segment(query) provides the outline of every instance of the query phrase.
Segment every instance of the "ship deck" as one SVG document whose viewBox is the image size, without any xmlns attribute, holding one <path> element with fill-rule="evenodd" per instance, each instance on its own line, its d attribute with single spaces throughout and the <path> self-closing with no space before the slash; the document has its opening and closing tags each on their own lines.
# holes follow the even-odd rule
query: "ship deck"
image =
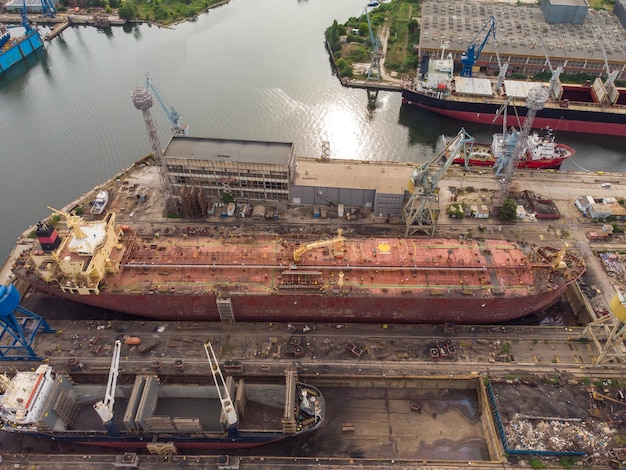
<svg viewBox="0 0 626 470">
<path fill-rule="evenodd" d="M 513 293 L 517 295 L 542 286 L 547 278 L 537 274 L 550 269 L 549 264 L 528 257 L 534 253 L 512 242 L 496 240 L 368 238 L 345 240 L 341 247 L 331 239 L 323 241 L 287 240 L 273 236 L 245 236 L 217 239 L 182 236 L 161 237 L 157 240 L 138 240 L 126 257 L 121 273 L 107 276 L 100 288 L 116 292 L 156 293 L 204 293 L 222 288 L 247 294 L 270 294 L 274 292 L 309 291 L 317 293 L 325 289 L 349 288 L 384 297 L 401 294 L 408 289 L 437 291 L 458 288 L 496 291 L 500 294 Z M 300 261 L 294 262 L 294 252 L 301 249 Z"/>
<path fill-rule="evenodd" d="M 171 418 L 179 422 L 197 419 L 202 432 L 221 434 L 226 430 L 220 422 L 221 404 L 214 391 L 209 392 L 205 387 L 184 385 L 167 385 L 160 388 L 158 397 L 155 401 L 154 408 L 147 420 L 151 418 L 156 420 L 157 425 L 166 427 Z M 240 432 L 282 432 L 282 423 L 285 394 L 285 384 L 258 384 L 246 383 L 245 387 L 248 397 L 244 412 L 239 413 L 238 428 Z M 104 432 L 102 421 L 92 406 L 97 397 L 104 397 L 105 386 L 75 385 L 74 389 L 83 399 L 74 422 L 73 432 L 87 431 Z M 124 416 L 128 406 L 131 386 L 119 386 L 114 406 L 114 419 L 118 429 L 125 430 Z M 162 428 L 163 433 L 168 431 Z"/>
<path fill-rule="evenodd" d="M 455 76 L 452 91 L 441 96 L 444 101 L 482 104 L 502 105 L 506 101 L 510 107 L 516 107 L 524 114 L 526 107 L 526 101 L 528 94 L 528 90 L 535 86 L 541 86 L 548 88 L 549 83 L 537 82 L 529 82 L 510 80 L 504 80 L 504 90 L 502 94 L 496 93 L 495 86 L 495 81 L 487 78 L 472 77 L 472 78 Z M 626 115 L 626 89 L 618 87 L 619 97 L 615 105 L 604 103 L 599 103 L 594 100 L 591 87 L 576 85 L 562 84 L 563 92 L 560 100 L 549 99 L 545 105 L 545 108 L 561 109 L 565 106 L 569 110 L 593 112 L 598 113 L 604 112 L 617 115 Z M 432 89 L 422 86 L 420 81 L 413 84 L 405 84 L 406 89 L 433 96 L 440 94 L 440 90 Z"/>
</svg>

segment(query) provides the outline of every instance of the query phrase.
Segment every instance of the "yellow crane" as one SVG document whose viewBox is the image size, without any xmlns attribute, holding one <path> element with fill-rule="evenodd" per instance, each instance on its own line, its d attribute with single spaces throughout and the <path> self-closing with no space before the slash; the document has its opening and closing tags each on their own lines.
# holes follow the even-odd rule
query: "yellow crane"
<svg viewBox="0 0 626 470">
<path fill-rule="evenodd" d="M 600 393 L 594 390 L 592 393 L 592 397 L 597 401 L 601 401 L 608 400 L 619 404 L 623 406 L 626 406 L 626 402 L 624 402 L 606 395 Z"/>
<path fill-rule="evenodd" d="M 334 245 L 334 250 L 336 258 L 337 257 L 343 256 L 343 250 L 345 238 L 342 234 L 342 230 L 340 227 L 337 232 L 337 236 L 333 238 L 328 240 L 324 240 L 313 242 L 303 245 L 295 250 L 293 254 L 293 261 L 298 263 L 301 259 L 301 256 L 308 251 L 317 248 L 325 247 Z M 337 256 L 338 252 L 342 255 Z"/>
</svg>

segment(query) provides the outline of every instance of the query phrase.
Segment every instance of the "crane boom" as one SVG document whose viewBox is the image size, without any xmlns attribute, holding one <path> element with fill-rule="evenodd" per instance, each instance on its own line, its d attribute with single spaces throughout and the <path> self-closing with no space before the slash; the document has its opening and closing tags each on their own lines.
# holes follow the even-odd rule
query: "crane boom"
<svg viewBox="0 0 626 470">
<path fill-rule="evenodd" d="M 379 75 L 373 78 L 380 79 L 382 78 L 381 73 L 381 67 L 380 62 L 382 54 L 380 50 L 380 40 L 377 35 L 374 34 L 371 23 L 369 13 L 369 8 L 377 8 L 380 4 L 376 1 L 372 1 L 367 3 L 361 15 L 365 14 L 366 18 L 373 51 L 372 54 L 372 60 L 368 71 L 367 78 L 369 81 L 372 77 L 372 70 L 376 70 Z"/>
<path fill-rule="evenodd" d="M 105 424 L 111 422 L 113 419 L 113 407 L 115 400 L 115 392 L 117 380 L 119 372 L 119 364 L 121 349 L 121 341 L 117 340 L 115 343 L 107 385 L 106 387 L 104 399 L 94 404 L 93 407 Z"/>
<path fill-rule="evenodd" d="M 294 250 L 293 257 L 293 261 L 296 262 L 300 261 L 301 257 L 304 253 L 308 251 L 316 248 L 320 248 L 332 245 L 336 246 L 335 252 L 336 251 L 343 253 L 343 246 L 345 239 L 342 234 L 342 229 L 339 227 L 337 237 L 327 240 L 318 241 L 306 244 Z"/>
<path fill-rule="evenodd" d="M 218 393 L 222 408 L 229 426 L 232 426 L 236 424 L 238 420 L 237 414 L 232 401 L 230 395 L 213 349 L 211 342 L 204 343 L 206 353 L 210 366 L 216 388 Z M 224 391 L 224 396 L 220 390 L 220 384 L 217 379 L 218 374 Z"/>
<path fill-rule="evenodd" d="M 467 48 L 465 52 L 462 53 L 461 62 L 463 66 L 461 75 L 467 77 L 471 77 L 473 72 L 472 69 L 479 57 L 490 36 L 493 36 L 494 44 L 496 40 L 496 27 L 497 23 L 495 17 L 491 16 L 474 38 Z M 484 36 L 480 42 L 480 38 L 484 33 Z"/>
<path fill-rule="evenodd" d="M 186 124 L 180 124 L 181 116 L 176 110 L 173 106 L 168 107 L 162 99 L 160 95 L 152 83 L 150 79 L 149 74 L 146 74 L 146 88 L 148 88 L 157 99 L 162 108 L 166 115 L 169 121 L 172 132 L 176 135 L 189 135 L 189 126 Z"/>
</svg>

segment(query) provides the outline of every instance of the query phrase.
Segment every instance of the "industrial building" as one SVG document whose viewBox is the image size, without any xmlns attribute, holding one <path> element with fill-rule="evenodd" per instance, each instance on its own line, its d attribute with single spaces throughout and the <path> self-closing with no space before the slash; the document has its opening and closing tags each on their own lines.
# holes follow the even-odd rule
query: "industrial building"
<svg viewBox="0 0 626 470">
<path fill-rule="evenodd" d="M 290 201 L 294 204 L 321 205 L 343 205 L 354 208 L 358 207 L 371 208 L 377 217 L 397 217 L 401 216 L 405 201 L 405 194 L 408 189 L 408 183 L 414 167 L 415 163 L 398 163 L 331 159 L 318 159 L 301 157 L 296 159 L 296 169 L 295 176 L 291 189 Z"/>
<path fill-rule="evenodd" d="M 371 208 L 376 215 L 382 217 L 397 217 L 401 215 L 409 180 L 414 164 L 295 157 L 293 143 L 268 142 L 175 136 L 170 141 L 162 157 L 163 176 L 174 194 L 180 198 L 183 217 L 203 217 L 211 207 L 211 202 L 223 201 L 226 193 L 231 195 L 234 200 L 247 202 L 282 201 L 297 205 L 337 206 Z"/>
<path fill-rule="evenodd" d="M 483 73 L 498 74 L 499 63 L 510 63 L 509 72 L 533 75 L 563 66 L 565 74 L 583 72 L 595 75 L 606 74 L 606 63 L 611 71 L 619 70 L 618 79 L 626 79 L 626 31 L 623 26 L 626 22 L 626 13 L 623 0 L 617 2 L 613 12 L 589 9 L 586 0 L 543 0 L 540 6 L 501 4 L 490 4 L 475 2 L 440 2 L 428 0 L 423 3 L 420 21 L 420 41 L 418 46 L 420 55 L 440 56 L 445 45 L 445 54 L 451 53 L 457 62 L 492 15 L 497 20 L 497 51 L 492 37 L 485 44 L 477 63 Z"/>
<path fill-rule="evenodd" d="M 210 199 L 223 200 L 226 192 L 235 199 L 258 200 L 289 200 L 290 171 L 293 167 L 294 153 L 293 143 L 252 141 L 175 136 L 170 141 L 162 157 L 163 176 L 174 195 L 181 196 L 183 214 L 189 217 L 197 217 L 205 214 Z"/>
<path fill-rule="evenodd" d="M 7 0 L 5 8 L 8 13 L 15 13 L 19 12 L 19 9 L 25 6 L 28 13 L 40 13 L 46 8 L 50 8 L 50 6 L 56 8 L 57 2 L 56 0 Z"/>
</svg>

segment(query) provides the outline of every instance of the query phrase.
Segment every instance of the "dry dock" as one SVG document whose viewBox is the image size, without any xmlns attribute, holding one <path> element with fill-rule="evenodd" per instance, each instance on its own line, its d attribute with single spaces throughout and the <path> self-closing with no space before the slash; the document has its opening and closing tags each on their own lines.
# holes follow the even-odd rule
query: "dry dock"
<svg viewBox="0 0 626 470">
<path fill-rule="evenodd" d="M 232 375 L 267 380 L 282 379 L 285 369 L 296 368 L 301 379 L 321 387 L 335 405 L 321 439 L 294 443 L 289 448 L 269 448 L 255 455 L 239 455 L 241 468 L 363 467 L 376 468 L 514 468 L 505 458 L 480 385 L 487 377 L 512 387 L 511 402 L 525 403 L 527 396 L 521 393 L 520 381 L 551 387 L 576 387 L 576 403 L 591 401 L 583 384 L 623 379 L 623 363 L 617 360 L 594 366 L 598 352 L 591 343 L 580 340 L 584 324 L 607 305 L 619 283 L 605 274 L 584 234 L 592 224 L 582 218 L 572 203 L 582 192 L 600 196 L 604 180 L 612 182 L 611 195 L 622 191 L 620 176 L 574 173 L 519 172 L 519 185 L 532 184 L 537 192 L 552 196 L 564 218 L 548 223 L 524 221 L 502 226 L 499 222 L 442 219 L 436 231 L 445 236 L 464 236 L 484 226 L 489 236 L 552 244 L 565 241 L 585 257 L 590 269 L 585 282 L 601 293 L 591 300 L 575 287 L 567 295 L 574 314 L 572 320 L 558 326 L 491 325 L 487 326 L 310 324 L 164 323 L 128 319 L 97 309 L 87 312 L 84 307 L 33 293 L 26 294 L 22 303 L 27 308 L 46 317 L 56 333 L 39 334 L 34 345 L 35 352 L 56 369 L 81 382 L 101 382 L 108 374 L 112 344 L 116 339 L 139 338 L 125 344 L 120 365 L 120 380 L 128 380 L 139 372 L 155 373 L 165 380 L 196 383 L 209 380 L 202 344 L 208 340 L 217 347 L 221 364 Z M 40 443 L 19 445 L 11 454 L 2 454 L 4 464 L 50 468 L 47 453 L 63 453 L 59 463 L 66 468 L 95 468 L 110 468 L 120 456 L 100 453 L 96 448 L 84 457 L 81 448 L 60 448 Z M 217 468 L 216 456 L 158 456 L 141 453 L 139 468 L 152 468 L 165 462 L 172 468 Z M 487 176 L 452 169 L 440 193 L 444 202 L 452 197 L 454 187 L 474 187 L 479 195 L 498 183 Z M 280 222 L 262 222 L 271 228 L 287 223 L 321 232 L 336 230 L 337 219 L 315 219 L 306 211 L 285 208 Z M 149 206 L 139 212 L 133 207 L 118 214 L 137 225 L 147 235 L 177 225 L 190 226 L 190 221 L 161 221 Z M 371 215 L 363 219 L 340 222 L 362 232 L 403 233 L 400 221 L 384 221 Z M 548 407 L 538 418 L 584 419 L 564 415 L 558 407 L 559 401 L 545 395 Z M 208 221 L 226 231 L 236 229 L 249 221 L 241 219 L 219 220 Z M 9 373 L 24 367 L 35 367 L 38 362 L 3 362 L 0 368 Z M 18 242 L 14 256 L 34 242 L 25 234 Z M 620 250 L 625 242 L 619 234 L 605 245 Z M 608 453 L 585 466 L 607 467 Z M 91 193 L 68 205 L 70 209 L 93 198 Z M 11 259 L 2 272 L 2 282 L 10 278 Z M 449 391 L 464 388 L 470 394 L 454 397 Z M 468 399 L 474 404 L 463 410 L 460 403 Z M 422 412 L 413 411 L 411 404 L 417 404 Z M 437 402 L 437 395 L 447 398 Z"/>
</svg>

